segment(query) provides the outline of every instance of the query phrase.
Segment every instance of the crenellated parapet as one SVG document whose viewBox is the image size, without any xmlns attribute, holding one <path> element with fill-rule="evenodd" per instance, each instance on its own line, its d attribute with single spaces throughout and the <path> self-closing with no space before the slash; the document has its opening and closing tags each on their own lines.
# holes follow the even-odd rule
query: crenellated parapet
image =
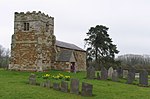
<svg viewBox="0 0 150 99">
<path fill-rule="evenodd" d="M 27 31 L 28 32 L 35 31 L 40 34 L 43 32 L 53 34 L 54 21 L 54 17 L 52 17 L 47 14 L 47 15 L 43 13 L 39 12 L 41 11 L 35 12 L 37 11 L 29 12 L 29 11 L 25 13 L 23 12 L 15 12 L 14 26 L 15 32 L 16 33 L 22 31 L 22 32 L 26 32 L 25 29 L 24 24 L 27 24 L 25 23 L 29 24 L 28 27 L 29 27 L 29 31 Z M 27 29 L 27 26 L 26 27 Z"/>
<path fill-rule="evenodd" d="M 48 23 L 51 25 L 54 25 L 54 17 L 52 17 L 47 14 L 41 13 L 41 11 L 35 12 L 37 11 L 29 12 L 29 11 L 25 13 L 23 12 L 15 12 L 15 21 L 39 21 L 39 20 L 43 22 Z"/>
</svg>

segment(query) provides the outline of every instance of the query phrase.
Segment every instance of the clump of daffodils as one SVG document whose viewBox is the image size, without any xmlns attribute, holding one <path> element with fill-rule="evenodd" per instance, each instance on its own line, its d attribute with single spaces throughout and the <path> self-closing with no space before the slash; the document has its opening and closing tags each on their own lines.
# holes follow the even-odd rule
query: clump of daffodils
<svg viewBox="0 0 150 99">
<path fill-rule="evenodd" d="M 58 74 L 57 76 L 52 76 L 53 79 L 58 80 L 59 78 Z"/>
<path fill-rule="evenodd" d="M 44 79 L 46 79 L 51 78 L 56 80 L 63 79 L 67 81 L 69 81 L 71 77 L 69 76 L 64 75 L 60 73 L 58 75 L 54 75 L 46 74 L 41 77 Z"/>
<path fill-rule="evenodd" d="M 48 79 L 50 76 L 50 74 L 46 74 L 41 77 L 44 79 Z"/>
<path fill-rule="evenodd" d="M 59 79 L 63 79 L 64 77 L 64 75 L 59 73 L 57 76 L 59 76 Z"/>
<path fill-rule="evenodd" d="M 65 76 L 65 80 L 68 81 L 69 81 L 71 77 L 69 76 Z"/>
</svg>

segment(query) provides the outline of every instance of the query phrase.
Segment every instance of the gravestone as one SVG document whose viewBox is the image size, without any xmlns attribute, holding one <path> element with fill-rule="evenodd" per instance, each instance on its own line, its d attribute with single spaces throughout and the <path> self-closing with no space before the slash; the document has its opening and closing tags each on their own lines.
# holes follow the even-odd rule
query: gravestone
<svg viewBox="0 0 150 99">
<path fill-rule="evenodd" d="M 34 85 L 36 85 L 36 75 L 35 74 L 31 74 L 29 77 L 29 84 Z"/>
<path fill-rule="evenodd" d="M 113 69 L 111 66 L 108 70 L 108 78 L 112 79 Z"/>
<path fill-rule="evenodd" d="M 70 85 L 71 83 L 70 88 L 70 93 L 79 94 L 79 80 L 77 79 L 71 79 L 71 81 Z"/>
<path fill-rule="evenodd" d="M 139 78 L 140 73 L 135 73 L 135 78 Z"/>
<path fill-rule="evenodd" d="M 94 79 L 95 77 L 95 68 L 93 66 L 89 66 L 87 69 L 87 79 Z"/>
<path fill-rule="evenodd" d="M 127 79 L 128 75 L 128 70 L 123 70 L 123 78 Z"/>
<path fill-rule="evenodd" d="M 100 80 L 100 74 L 101 73 L 97 72 L 97 79 Z"/>
<path fill-rule="evenodd" d="M 118 77 L 118 73 L 115 69 L 112 74 L 112 81 L 118 81 L 119 80 Z"/>
<path fill-rule="evenodd" d="M 143 86 L 148 86 L 148 72 L 146 70 L 142 70 L 140 73 L 139 78 L 139 84 Z"/>
<path fill-rule="evenodd" d="M 61 84 L 61 91 L 64 92 L 68 92 L 68 83 L 64 81 L 62 81 Z"/>
<path fill-rule="evenodd" d="M 84 96 L 92 96 L 93 85 L 91 84 L 87 84 L 89 83 L 82 82 L 82 90 L 81 95 Z"/>
<path fill-rule="evenodd" d="M 117 68 L 118 76 L 119 78 L 123 78 L 123 69 L 120 67 Z"/>
<path fill-rule="evenodd" d="M 108 76 L 108 73 L 106 68 L 104 67 L 102 67 L 101 70 L 101 80 L 107 80 Z"/>
<path fill-rule="evenodd" d="M 129 70 L 127 80 L 127 84 L 132 84 L 135 79 L 135 70 L 132 66 Z"/>
<path fill-rule="evenodd" d="M 40 85 L 42 87 L 46 87 L 46 82 L 41 82 Z"/>
<path fill-rule="evenodd" d="M 45 85 L 46 88 L 50 88 L 51 86 L 50 87 L 50 83 L 51 85 L 50 80 L 46 80 Z"/>
<path fill-rule="evenodd" d="M 60 84 L 55 82 L 53 84 L 53 89 L 56 90 L 60 90 Z"/>
<path fill-rule="evenodd" d="M 50 88 L 50 81 L 48 80 L 45 81 L 40 83 L 40 86 L 43 87 Z"/>
</svg>

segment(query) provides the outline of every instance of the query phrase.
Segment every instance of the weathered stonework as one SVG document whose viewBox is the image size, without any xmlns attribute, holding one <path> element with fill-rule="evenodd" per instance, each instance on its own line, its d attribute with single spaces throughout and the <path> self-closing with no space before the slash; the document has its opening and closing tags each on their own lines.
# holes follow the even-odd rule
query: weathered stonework
<svg viewBox="0 0 150 99">
<path fill-rule="evenodd" d="M 15 16 L 14 29 L 14 33 L 12 37 L 11 52 L 11 56 L 9 69 L 20 70 L 42 71 L 45 70 L 50 69 L 51 67 L 51 60 L 54 47 L 52 43 L 54 36 L 53 32 L 54 30 L 54 18 L 44 14 L 40 12 L 36 13 L 36 12 L 29 13 L 31 12 L 23 13 L 17 13 L 16 11 Z M 29 23 L 29 30 L 24 30 L 25 26 L 24 25 L 25 23 Z M 47 31 L 46 29 L 47 27 Z"/>
<path fill-rule="evenodd" d="M 52 69 L 58 70 L 62 70 L 65 71 L 70 72 L 70 65 L 72 65 L 68 62 L 54 62 L 54 65 L 53 63 Z"/>
<path fill-rule="evenodd" d="M 76 71 L 86 71 L 86 52 L 84 51 L 80 51 L 71 49 L 63 48 L 58 46 L 56 47 L 57 53 L 58 53 L 65 50 L 69 50 L 73 51 L 73 52 L 75 59 L 75 67 Z M 71 63 L 67 61 L 68 62 L 60 62 L 56 61 L 54 65 L 54 68 L 60 70 L 70 71 L 70 70 L 71 66 L 70 68 L 71 64 Z"/>
<path fill-rule="evenodd" d="M 11 55 L 9 69 L 13 70 L 30 71 L 43 71 L 51 69 L 51 68 L 59 70 L 70 71 L 71 65 L 75 63 L 76 68 L 76 71 L 85 71 L 86 69 L 86 52 L 73 44 L 66 43 L 64 43 L 68 45 L 64 47 L 58 46 L 57 43 L 56 38 L 54 34 L 54 18 L 44 14 L 45 13 L 37 12 L 33 11 L 32 13 L 30 12 L 26 12 L 28 13 L 20 12 L 22 13 L 15 12 L 14 30 L 14 34 L 12 36 L 11 51 Z M 60 52 L 65 54 L 69 53 L 69 55 L 71 55 L 69 59 L 65 61 L 58 60 L 58 56 L 60 55 Z M 60 51 L 67 50 L 63 52 Z M 62 44 L 59 41 L 60 45 Z M 69 48 L 67 47 L 69 44 Z"/>
<path fill-rule="evenodd" d="M 76 49 L 75 54 L 77 65 L 77 70 L 80 71 L 86 71 L 86 53 L 83 51 L 77 51 Z"/>
</svg>

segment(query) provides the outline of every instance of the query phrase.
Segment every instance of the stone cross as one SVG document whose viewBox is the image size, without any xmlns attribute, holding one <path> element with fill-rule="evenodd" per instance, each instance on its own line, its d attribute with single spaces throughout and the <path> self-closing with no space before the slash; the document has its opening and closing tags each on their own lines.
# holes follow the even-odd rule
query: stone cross
<svg viewBox="0 0 150 99">
<path fill-rule="evenodd" d="M 102 67 L 101 70 L 101 80 L 107 80 L 108 76 L 108 73 L 106 68 L 104 67 Z"/>
<path fill-rule="evenodd" d="M 62 81 L 61 84 L 61 91 L 64 92 L 68 92 L 68 83 L 64 81 Z"/>
<path fill-rule="evenodd" d="M 29 84 L 34 85 L 36 85 L 36 75 L 35 74 L 31 74 L 29 77 Z"/>
<path fill-rule="evenodd" d="M 115 69 L 112 74 L 112 81 L 118 81 L 118 73 Z"/>
<path fill-rule="evenodd" d="M 108 78 L 112 79 L 113 69 L 111 66 L 108 70 Z"/>
<path fill-rule="evenodd" d="M 77 79 L 71 79 L 70 88 L 70 93 L 79 94 L 79 80 Z"/>
<path fill-rule="evenodd" d="M 91 84 L 87 84 L 89 83 L 82 82 L 82 90 L 81 95 L 84 96 L 92 96 L 93 85 Z"/>
<path fill-rule="evenodd" d="M 94 79 L 95 77 L 95 68 L 93 66 L 89 66 L 87 69 L 87 79 Z"/>
<path fill-rule="evenodd" d="M 139 84 L 143 86 L 148 86 L 148 72 L 146 70 L 142 70 L 140 73 L 139 78 Z"/>
</svg>

